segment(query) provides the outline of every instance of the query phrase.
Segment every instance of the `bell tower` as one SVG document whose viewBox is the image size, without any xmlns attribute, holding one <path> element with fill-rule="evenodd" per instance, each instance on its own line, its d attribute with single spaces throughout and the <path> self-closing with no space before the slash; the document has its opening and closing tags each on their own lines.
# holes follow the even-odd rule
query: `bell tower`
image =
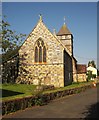
<svg viewBox="0 0 99 120">
<path fill-rule="evenodd" d="M 73 57 L 73 36 L 67 27 L 65 23 L 65 21 L 63 25 L 57 34 L 57 36 L 65 46 L 70 52 L 72 55 Z"/>
</svg>

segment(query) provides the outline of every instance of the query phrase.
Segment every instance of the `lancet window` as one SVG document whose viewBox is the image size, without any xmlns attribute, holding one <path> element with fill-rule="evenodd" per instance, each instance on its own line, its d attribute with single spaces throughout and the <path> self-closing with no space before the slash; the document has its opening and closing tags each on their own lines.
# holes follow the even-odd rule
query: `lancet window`
<svg viewBox="0 0 99 120">
<path fill-rule="evenodd" d="M 46 47 L 42 39 L 41 39 L 37 40 L 37 41 L 35 45 L 35 63 L 42 63 L 46 62 Z"/>
</svg>

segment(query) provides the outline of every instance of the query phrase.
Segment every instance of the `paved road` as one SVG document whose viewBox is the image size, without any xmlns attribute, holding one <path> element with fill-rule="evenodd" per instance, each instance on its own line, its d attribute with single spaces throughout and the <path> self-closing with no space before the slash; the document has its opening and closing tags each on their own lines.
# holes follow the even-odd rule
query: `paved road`
<svg viewBox="0 0 99 120">
<path fill-rule="evenodd" d="M 29 108 L 23 111 L 19 111 L 15 113 L 4 116 L 4 118 L 86 118 L 90 117 L 92 118 L 96 118 L 97 108 L 97 88 L 93 88 L 89 89 L 84 92 L 70 96 L 69 96 L 55 100 L 51 102 L 44 106 L 39 107 L 35 107 Z"/>
</svg>

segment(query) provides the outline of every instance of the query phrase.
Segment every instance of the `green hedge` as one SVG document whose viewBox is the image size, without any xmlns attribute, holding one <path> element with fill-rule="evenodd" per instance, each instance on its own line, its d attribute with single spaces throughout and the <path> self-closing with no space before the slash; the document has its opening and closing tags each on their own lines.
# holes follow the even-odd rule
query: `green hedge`
<svg viewBox="0 0 99 120">
<path fill-rule="evenodd" d="M 6 114 L 20 110 L 22 110 L 28 107 L 30 107 L 36 104 L 34 103 L 35 99 L 34 97 L 27 97 L 25 98 L 17 99 L 13 100 L 9 100 L 9 101 L 2 102 L 2 113 L 3 115 Z"/>
<path fill-rule="evenodd" d="M 91 84 L 89 85 L 88 85 L 76 88 L 66 90 L 54 92 L 50 93 L 42 94 L 38 96 L 24 97 L 26 98 L 17 99 L 13 100 L 5 101 L 2 102 L 2 115 L 6 114 L 20 110 L 22 110 L 29 107 L 36 105 L 42 105 L 46 104 L 52 100 L 58 98 L 63 97 L 67 95 L 76 94 L 86 90 L 87 89 L 92 87 L 92 84 Z"/>
</svg>

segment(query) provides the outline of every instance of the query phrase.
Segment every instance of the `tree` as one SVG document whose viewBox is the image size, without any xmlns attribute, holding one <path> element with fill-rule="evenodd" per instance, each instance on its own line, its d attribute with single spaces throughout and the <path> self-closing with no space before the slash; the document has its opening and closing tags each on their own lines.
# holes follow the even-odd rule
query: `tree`
<svg viewBox="0 0 99 120">
<path fill-rule="evenodd" d="M 91 62 L 90 60 L 88 63 L 88 68 L 90 66 Z"/>
<path fill-rule="evenodd" d="M 2 27 L 1 31 L 0 32 L 0 40 L 1 38 L 0 45 L 1 48 L 0 49 L 1 50 L 0 52 L 2 52 L 2 66 L 3 64 L 2 71 L 2 81 L 3 83 L 8 82 L 12 83 L 15 82 L 16 77 L 17 79 L 18 74 L 19 60 L 18 55 L 18 51 L 20 47 L 22 44 L 22 43 L 26 36 L 26 34 L 21 34 L 21 33 L 19 34 L 15 31 L 11 30 L 10 25 L 6 20 L 6 16 L 4 16 L 2 22 L 0 22 L 0 27 Z M 8 62 L 6 62 L 6 61 L 10 60 L 8 59 L 12 59 Z"/>
<path fill-rule="evenodd" d="M 99 76 L 99 70 L 97 68 L 97 76 Z"/>
<path fill-rule="evenodd" d="M 91 66 L 95 68 L 96 68 L 96 65 L 94 60 L 88 62 L 88 67 Z"/>
<path fill-rule="evenodd" d="M 92 76 L 92 71 L 87 71 L 87 82 L 91 80 Z"/>
<path fill-rule="evenodd" d="M 2 21 L 2 25 L 1 23 L 0 26 L 2 26 L 1 34 L 0 38 L 2 38 L 2 43 L 0 43 L 0 46 L 2 46 L 1 51 L 2 49 L 2 57 L 3 61 L 6 61 L 7 60 L 17 53 L 19 48 L 20 48 L 21 45 L 23 40 L 25 39 L 26 35 L 26 34 L 19 33 L 21 34 L 15 33 L 17 32 L 10 29 L 10 25 L 6 20 L 6 16 L 4 16 Z"/>
</svg>

